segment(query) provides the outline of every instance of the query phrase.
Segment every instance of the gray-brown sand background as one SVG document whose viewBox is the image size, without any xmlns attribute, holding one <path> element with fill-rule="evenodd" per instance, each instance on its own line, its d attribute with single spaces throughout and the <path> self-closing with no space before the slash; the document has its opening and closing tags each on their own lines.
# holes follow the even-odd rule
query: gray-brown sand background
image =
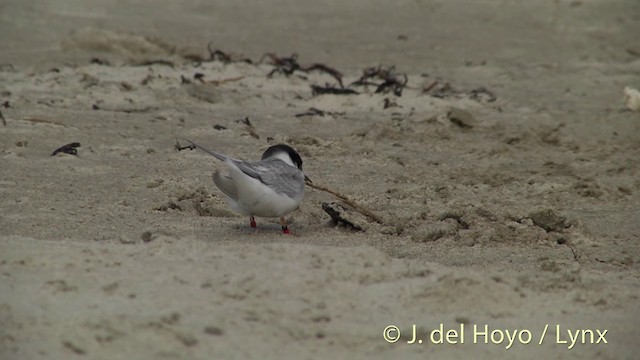
<svg viewBox="0 0 640 360">
<path fill-rule="evenodd" d="M 331 358 L 335 359 L 518 358 L 633 359 L 638 355 L 640 332 L 640 114 L 624 111 L 622 88 L 640 85 L 640 2 L 634 0 L 590 1 L 190 1 L 0 0 L 0 97 L 6 126 L 0 125 L 0 359 L 160 359 Z M 291 216 L 293 236 L 282 236 L 274 220 L 260 219 L 257 234 L 248 229 L 247 219 L 229 212 L 209 176 L 219 164 L 202 152 L 174 150 L 175 137 L 184 137 L 246 159 L 257 158 L 270 137 L 293 144 L 303 155 L 306 173 L 316 182 L 340 190 L 383 218 L 382 226 L 350 212 L 350 217 L 366 229 L 359 234 L 330 226 L 320 203 L 335 201 L 330 195 L 309 188 L 303 206 Z M 325 63 L 344 72 L 347 83 L 358 79 L 363 68 L 385 63 L 408 75 L 410 85 L 401 96 L 373 94 L 373 87 L 356 96 L 312 96 L 309 85 L 333 81 L 323 74 L 266 77 L 272 66 L 186 61 L 184 54 L 206 55 L 209 41 L 216 48 L 258 59 L 263 53 L 298 54 L 300 63 Z M 466 327 L 465 345 L 406 344 L 413 323 L 424 334 L 443 323 L 450 328 Z M 530 330 L 534 339 L 527 345 L 472 344 L 473 324 L 493 329 Z M 571 350 L 556 341 L 556 323 L 564 340 L 566 329 L 607 329 L 607 344 L 578 344 Z M 456 90 L 443 98 L 422 94 L 421 89 L 437 79 Z M 452 107 L 469 112 L 471 128 L 461 128 L 446 116 Z M 401 341 L 388 345 L 381 336 L 384 328 L 393 323 L 404 331 Z M 56 147 L 80 141 L 79 156 L 48 156 Z M 472 98 L 471 89 L 488 88 L 498 99 Z M 244 77 L 238 81 L 202 84 L 192 77 L 198 71 L 208 81 Z M 294 117 L 313 106 L 334 115 Z M 144 60 L 170 60 L 176 65 L 135 66 Z M 248 116 L 260 138 L 253 137 L 238 119 Z M 542 346 L 537 344 L 545 324 L 552 325 Z M 383 110 L 385 97 L 400 105 Z M 111 65 L 90 64 L 91 57 L 107 61 Z"/>
</svg>

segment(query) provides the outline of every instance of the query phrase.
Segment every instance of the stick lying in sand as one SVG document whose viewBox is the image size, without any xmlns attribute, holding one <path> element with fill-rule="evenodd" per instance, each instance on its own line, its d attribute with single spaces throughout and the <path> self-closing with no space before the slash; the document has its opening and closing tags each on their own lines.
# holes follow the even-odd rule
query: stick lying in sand
<svg viewBox="0 0 640 360">
<path fill-rule="evenodd" d="M 43 123 L 57 125 L 61 126 L 66 127 L 66 125 L 60 122 L 52 120 L 41 118 L 34 118 L 27 117 L 22 119 L 22 120 L 36 123 Z"/>
<path fill-rule="evenodd" d="M 385 224 L 378 216 L 374 214 L 369 210 L 358 204 L 354 201 L 343 195 L 333 190 L 323 186 L 315 184 L 308 180 L 307 179 L 306 185 L 315 189 L 323 191 L 331 194 L 339 198 L 359 212 L 374 221 L 380 224 Z"/>
</svg>

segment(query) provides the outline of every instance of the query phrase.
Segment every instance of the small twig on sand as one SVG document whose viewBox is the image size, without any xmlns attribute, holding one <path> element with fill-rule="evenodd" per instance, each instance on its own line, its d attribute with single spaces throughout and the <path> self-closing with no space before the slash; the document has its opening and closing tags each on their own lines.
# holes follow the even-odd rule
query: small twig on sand
<svg viewBox="0 0 640 360">
<path fill-rule="evenodd" d="M 0 119 L 1 119 L 4 126 L 7 126 L 7 123 L 5 118 L 1 111 L 0 112 Z"/>
<path fill-rule="evenodd" d="M 298 56 L 295 53 L 288 57 L 280 57 L 273 53 L 265 53 L 258 63 L 261 64 L 266 58 L 270 59 L 274 68 L 266 77 L 271 78 L 276 73 L 281 73 L 287 76 L 291 75 L 296 71 L 300 71 L 306 73 L 313 71 L 317 71 L 325 73 L 334 78 L 339 84 L 340 88 L 344 88 L 342 80 L 343 75 L 335 69 L 324 64 L 317 63 L 307 66 L 300 65 L 297 60 Z"/>
<path fill-rule="evenodd" d="M 348 220 L 342 217 L 339 211 L 335 209 L 335 207 L 327 203 L 322 203 L 322 209 L 331 217 L 333 226 L 339 226 L 344 227 L 350 230 L 357 231 L 365 231 L 361 227 L 354 224 Z"/>
<path fill-rule="evenodd" d="M 337 88 L 329 85 L 325 86 L 311 85 L 312 92 L 313 96 L 326 94 L 341 95 L 347 95 L 358 94 L 358 92 L 354 90 L 346 88 Z"/>
<path fill-rule="evenodd" d="M 350 86 L 367 86 L 372 85 L 376 86 L 375 93 L 387 93 L 390 91 L 396 96 L 400 97 L 404 88 L 405 88 L 408 82 L 408 78 L 406 74 L 396 72 L 395 66 L 383 67 L 382 65 L 377 67 L 371 67 L 364 69 L 363 74 L 359 79 L 349 85 Z M 375 80 L 381 80 L 381 83 L 376 83 Z"/>
<path fill-rule="evenodd" d="M 210 55 L 210 60 L 217 60 L 224 63 L 230 63 L 232 60 L 230 55 L 221 50 L 212 48 L 212 43 L 210 42 L 207 47 L 208 51 Z"/>
<path fill-rule="evenodd" d="M 432 83 L 426 86 L 422 89 L 422 93 L 426 93 L 433 89 L 434 88 L 438 85 L 438 81 L 436 80 L 435 79 Z"/>
<path fill-rule="evenodd" d="M 374 214 L 369 210 L 358 204 L 354 201 L 350 199 L 346 196 L 324 186 L 315 184 L 310 182 L 311 181 L 306 181 L 306 185 L 318 190 L 320 190 L 331 194 L 337 197 L 362 214 L 367 217 L 376 222 L 380 224 L 384 224 L 381 218 Z"/>
<path fill-rule="evenodd" d="M 206 83 L 209 83 L 218 86 L 225 83 L 230 82 L 239 81 L 244 79 L 246 77 L 244 76 L 237 76 L 239 77 L 226 78 L 215 80 L 206 81 Z"/>
<path fill-rule="evenodd" d="M 143 66 L 162 65 L 167 66 L 173 68 L 175 68 L 176 65 L 171 61 L 164 59 L 153 59 L 151 60 L 147 60 L 139 62 L 133 63 L 132 66 L 138 66 L 142 67 Z"/>
<path fill-rule="evenodd" d="M 177 138 L 176 137 L 176 142 L 175 146 L 174 146 L 177 151 L 181 151 L 187 149 L 191 150 L 195 150 L 196 148 L 196 146 L 191 144 L 186 146 L 181 146 Z"/>
<path fill-rule="evenodd" d="M 60 122 L 59 122 L 52 120 L 38 118 L 34 118 L 26 117 L 28 118 L 23 118 L 24 121 L 27 121 L 35 123 L 43 123 L 57 125 L 61 126 L 66 127 L 66 125 Z"/>
<path fill-rule="evenodd" d="M 296 117 L 313 116 L 317 116 L 324 117 L 325 115 L 329 115 L 335 118 L 337 116 L 342 116 L 346 114 L 346 112 L 336 112 L 320 110 L 320 109 L 314 107 L 310 107 L 307 111 L 303 113 L 299 113 L 294 115 Z"/>
<path fill-rule="evenodd" d="M 81 146 L 79 142 L 74 142 L 62 146 L 55 150 L 50 156 L 55 156 L 59 153 L 64 153 L 77 156 L 78 155 L 77 148 Z"/>
<path fill-rule="evenodd" d="M 225 64 L 241 62 L 244 62 L 249 64 L 253 64 L 253 61 L 251 59 L 239 56 L 236 56 L 225 52 L 219 49 L 214 49 L 212 41 L 207 45 L 207 49 L 209 53 L 209 61 L 219 61 Z"/>
<path fill-rule="evenodd" d="M 276 73 L 282 73 L 288 76 L 292 74 L 301 67 L 297 60 L 298 55 L 295 53 L 288 57 L 280 57 L 273 53 L 265 53 L 262 57 L 258 63 L 259 64 L 263 63 L 265 59 L 269 58 L 272 62 L 274 69 L 266 77 L 270 78 Z"/>
<path fill-rule="evenodd" d="M 471 90 L 470 94 L 470 98 L 477 101 L 482 102 L 480 101 L 484 98 L 488 102 L 495 102 L 497 99 L 496 95 L 492 92 L 484 87 L 480 87 L 475 89 Z"/>
<path fill-rule="evenodd" d="M 340 88 L 344 87 L 342 80 L 343 74 L 338 71 L 326 65 L 317 63 L 306 67 L 301 67 L 300 70 L 308 73 L 309 72 L 313 70 L 315 70 L 326 73 L 331 76 L 339 82 Z"/>
<path fill-rule="evenodd" d="M 248 117 L 243 118 L 245 119 L 239 119 L 234 121 L 237 123 L 242 123 L 246 126 L 250 136 L 251 136 L 257 139 L 260 139 L 260 137 L 253 126 Z"/>
</svg>

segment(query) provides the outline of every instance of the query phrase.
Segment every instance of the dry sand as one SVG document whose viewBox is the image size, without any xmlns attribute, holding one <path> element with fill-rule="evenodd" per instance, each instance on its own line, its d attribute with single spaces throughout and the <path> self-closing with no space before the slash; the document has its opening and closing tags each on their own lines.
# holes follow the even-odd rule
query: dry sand
<svg viewBox="0 0 640 360">
<path fill-rule="evenodd" d="M 6 126 L 0 125 L 0 359 L 175 359 L 361 359 L 492 358 L 634 359 L 639 351 L 640 325 L 640 114 L 624 110 L 622 88 L 640 86 L 640 4 L 636 1 L 492 1 L 305 2 L 280 0 L 264 3 L 208 1 L 4 1 L 0 5 L 0 95 Z M 303 155 L 305 172 L 317 183 L 339 190 L 384 219 L 379 225 L 348 208 L 344 216 L 365 230 L 359 233 L 331 225 L 320 204 L 337 199 L 309 187 L 301 208 L 290 216 L 293 236 L 281 235 L 275 219 L 259 219 L 257 233 L 248 228 L 248 220 L 229 211 L 211 180 L 211 173 L 221 165 L 204 153 L 174 149 L 177 136 L 247 159 L 255 159 L 268 146 L 267 137 L 294 145 Z M 323 73 L 266 76 L 274 66 L 185 60 L 185 54 L 205 56 L 208 41 L 216 48 L 257 59 L 264 53 L 299 54 L 300 64 L 325 63 L 345 73 L 345 84 L 356 80 L 365 66 L 393 65 L 410 79 L 401 97 L 359 87 L 360 95 L 312 95 L 310 86 L 336 82 Z M 531 344 L 474 344 L 473 326 L 532 335 Z M 440 326 L 465 330 L 465 344 L 432 344 L 427 334 Z M 569 350 L 567 330 L 606 331 L 606 344 L 579 343 Z M 58 146 L 79 141 L 78 155 L 49 156 Z M 397 324 L 403 336 L 393 345 L 383 339 L 383 328 Z M 424 343 L 408 345 L 414 323 Z M 323 116 L 295 116 L 313 107 L 328 112 Z M 435 81 L 439 84 L 426 95 L 420 90 Z M 550 325 L 542 345 L 537 345 L 546 325 Z M 483 86 L 498 98 L 475 91 Z M 254 129 L 236 120 L 247 117 Z M 146 65 L 148 59 L 172 62 Z M 383 108 L 386 99 L 397 106 Z M 200 72 L 206 84 L 193 77 Z"/>
</svg>

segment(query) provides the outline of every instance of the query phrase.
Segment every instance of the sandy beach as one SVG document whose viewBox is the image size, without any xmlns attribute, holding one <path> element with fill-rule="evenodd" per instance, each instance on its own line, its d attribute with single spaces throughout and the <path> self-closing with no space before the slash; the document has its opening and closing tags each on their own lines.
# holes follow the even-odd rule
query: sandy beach
<svg viewBox="0 0 640 360">
<path fill-rule="evenodd" d="M 632 0 L 534 1 L 301 1 L 277 0 L 266 2 L 183 1 L 7 0 L 0 3 L 0 270 L 0 359 L 468 359 L 636 359 L 640 344 L 640 113 L 625 108 L 623 88 L 640 88 L 640 3 Z M 282 235 L 277 219 L 258 218 L 258 230 L 250 228 L 248 218 L 232 212 L 211 180 L 212 172 L 225 166 L 204 152 L 175 147 L 187 139 L 242 159 L 256 160 L 271 143 L 286 143 L 297 149 L 316 188 L 308 186 L 300 208 L 288 216 L 292 235 Z M 317 187 L 328 188 L 349 198 L 357 207 Z M 322 204 L 341 213 L 337 225 Z M 55 149 L 76 142 L 80 145 L 52 156 Z"/>
</svg>

